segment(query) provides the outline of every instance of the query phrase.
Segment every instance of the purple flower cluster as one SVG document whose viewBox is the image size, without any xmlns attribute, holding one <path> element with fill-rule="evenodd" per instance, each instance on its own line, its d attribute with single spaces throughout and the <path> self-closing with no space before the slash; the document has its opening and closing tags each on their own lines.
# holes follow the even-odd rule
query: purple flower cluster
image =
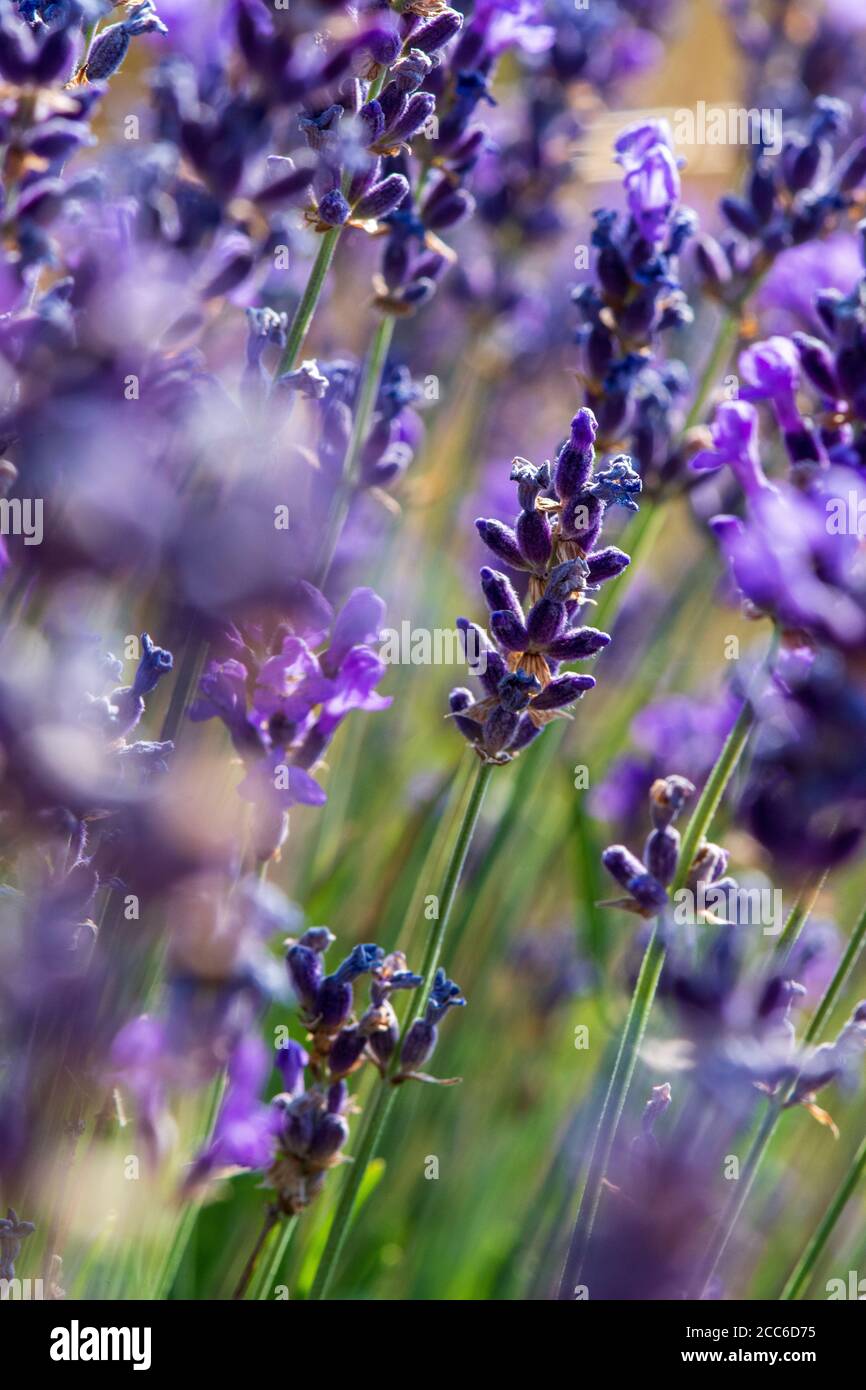
<svg viewBox="0 0 866 1390">
<path fill-rule="evenodd" d="M 273 1190 L 275 1210 L 283 1216 L 303 1211 L 322 1189 L 328 1170 L 346 1161 L 344 1149 L 349 1137 L 348 1115 L 353 1107 L 347 1079 L 368 1062 L 377 1068 L 386 1084 L 398 1084 L 408 1079 L 435 1080 L 417 1070 L 435 1050 L 439 1024 L 451 1006 L 466 1005 L 458 987 L 439 969 L 422 1016 L 411 1023 L 397 1057 L 399 1029 L 391 997 L 396 991 L 417 991 L 424 979 L 408 970 L 402 953 L 386 955 L 377 945 L 358 944 L 331 974 L 325 974 L 324 956 L 335 939 L 325 927 L 314 927 L 289 944 L 286 966 L 308 1035 L 307 1048 L 289 1037 L 280 1043 L 273 1060 L 282 1080 L 282 1090 L 267 1104 L 260 1098 L 272 1066 L 263 1043 L 257 1037 L 240 1036 L 229 1056 L 227 1089 L 209 1142 L 195 1160 L 186 1181 L 190 1188 L 238 1168 L 263 1171 L 265 1186 Z M 354 986 L 364 975 L 371 978 L 369 1003 L 358 1019 L 354 1013 Z"/>
<path fill-rule="evenodd" d="M 703 234 L 697 244 L 697 262 L 705 288 L 731 307 L 736 307 L 784 251 L 825 236 L 846 219 L 858 202 L 866 174 L 866 139 L 858 139 L 837 158 L 833 143 L 847 128 L 851 113 L 845 102 L 833 97 L 819 97 L 802 128 L 786 126 L 779 152 L 772 155 L 759 145 L 742 196 L 725 195 L 719 205 L 729 230 L 721 240 Z"/>
<path fill-rule="evenodd" d="M 232 628 L 225 630 L 224 646 L 232 655 L 210 662 L 200 681 L 200 693 L 188 711 L 193 722 L 221 719 L 246 770 L 238 794 L 254 806 L 253 838 L 256 857 L 262 862 L 274 858 L 287 837 L 289 808 L 295 804 L 322 805 L 327 796 L 311 774 L 321 760 L 341 723 L 352 710 L 379 711 L 388 707 L 391 700 L 378 694 L 375 688 L 386 668 L 371 646 L 378 638 L 385 606 L 371 589 L 356 588 L 336 617 L 324 596 L 309 584 L 299 584 L 292 617 L 267 631 Z"/>
<path fill-rule="evenodd" d="M 583 407 L 573 419 L 570 437 L 562 446 L 552 469 L 549 461 L 537 468 L 524 459 L 515 459 L 510 476 L 517 484 L 520 511 L 513 528 L 493 519 L 480 519 L 476 524 L 481 539 L 500 562 L 528 576 L 528 613 L 524 610 L 507 575 L 484 567 L 481 572 L 482 589 L 491 611 L 490 626 L 495 646 L 480 627 L 462 618 L 458 620 L 470 667 L 481 683 L 485 697 L 477 703 L 464 687 L 451 692 L 450 705 L 458 727 L 484 761 L 507 762 L 536 737 L 547 722 L 560 715 L 596 683 L 590 675 L 558 674 L 561 664 L 591 657 L 609 643 L 609 635 L 579 623 L 580 609 L 593 591 L 625 570 L 629 557 L 615 547 L 596 549 L 607 508 L 617 504 L 634 511 L 641 484 L 625 456 L 618 456 L 603 469 L 595 470 L 596 420 L 591 410 Z"/>
<path fill-rule="evenodd" d="M 625 439 L 644 480 L 655 480 L 672 447 L 677 403 L 688 391 L 688 375 L 682 363 L 661 357 L 662 336 L 693 321 L 692 309 L 679 282 L 678 256 L 697 226 L 694 214 L 680 205 L 679 161 L 674 153 L 671 131 L 665 121 L 649 121 L 626 128 L 615 142 L 615 159 L 622 166 L 627 216 L 605 208 L 596 213 L 592 242 L 598 253 L 594 281 L 575 290 L 573 296 L 583 320 L 578 336 L 581 349 L 581 370 L 588 402 L 598 417 L 601 446 L 608 449 Z"/>
</svg>

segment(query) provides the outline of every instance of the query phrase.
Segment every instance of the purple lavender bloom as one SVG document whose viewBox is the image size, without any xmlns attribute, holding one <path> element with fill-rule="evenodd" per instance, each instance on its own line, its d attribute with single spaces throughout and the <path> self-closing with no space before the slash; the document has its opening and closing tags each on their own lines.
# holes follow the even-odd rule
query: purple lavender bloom
<svg viewBox="0 0 866 1390">
<path fill-rule="evenodd" d="M 679 165 L 673 150 L 673 139 L 666 121 L 647 121 L 626 128 L 615 141 L 615 157 L 624 169 L 624 183 L 629 209 L 645 241 L 652 246 L 662 241 L 667 234 L 670 221 L 680 197 Z"/>
<path fill-rule="evenodd" d="M 510 475 L 518 485 L 518 501 L 522 509 L 512 529 L 497 520 L 478 519 L 475 527 L 490 550 L 510 567 L 529 571 L 534 580 L 530 588 L 531 597 L 539 596 L 551 567 L 568 560 L 586 561 L 586 553 L 593 550 L 601 531 L 605 509 L 616 504 L 637 511 L 634 496 L 641 491 L 641 481 L 624 455 L 616 456 L 606 468 L 593 472 L 594 453 L 590 434 L 594 438 L 596 426 L 592 412 L 583 409 L 573 421 L 571 439 L 563 445 L 552 477 L 549 463 L 537 468 L 520 458 L 514 461 Z M 582 577 L 575 575 L 574 590 L 584 589 L 588 567 Z M 552 485 L 555 497 L 548 497 Z"/>
<path fill-rule="evenodd" d="M 555 30 L 545 22 L 545 8 L 541 0 L 505 0 L 504 4 L 496 0 L 481 0 L 473 9 L 471 24 L 467 32 L 467 48 L 478 45 L 486 58 L 495 58 L 508 49 L 514 47 L 523 52 L 536 55 L 545 53 L 554 44 Z"/>
<path fill-rule="evenodd" d="M 327 796 L 311 774 L 323 756 L 338 727 L 352 710 L 379 711 L 388 707 L 391 699 L 379 695 L 375 688 L 387 667 L 368 645 L 377 638 L 385 607 L 371 589 L 356 588 L 335 620 L 322 594 L 306 585 L 297 619 L 299 630 L 283 637 L 279 652 L 257 659 L 249 648 L 253 668 L 233 658 L 223 662 L 212 662 L 200 680 L 200 695 L 187 712 L 194 723 L 219 717 L 230 733 L 235 748 L 243 760 L 246 774 L 238 788 L 239 795 L 256 806 L 256 852 L 265 860 L 277 853 L 287 834 L 287 813 L 294 804 L 322 805 Z M 330 644 L 317 655 L 312 647 L 321 645 L 330 626 Z"/>
<path fill-rule="evenodd" d="M 730 466 L 747 498 L 751 499 L 763 491 L 774 490 L 764 474 L 760 458 L 759 421 L 756 410 L 747 400 L 722 402 L 717 408 L 711 431 L 711 447 L 700 451 L 690 459 L 690 467 L 697 472 L 711 471 L 726 465 Z"/>
<path fill-rule="evenodd" d="M 271 1063 L 266 1048 L 259 1038 L 240 1039 L 230 1056 L 227 1069 L 227 1087 L 210 1139 L 194 1161 L 186 1183 L 187 1187 L 195 1186 L 218 1170 L 267 1168 L 275 1152 L 279 1119 L 273 1108 L 261 1102 L 259 1097 Z"/>
<path fill-rule="evenodd" d="M 812 660 L 790 662 L 784 673 L 784 685 L 766 698 L 761 709 L 753 762 L 741 805 L 753 834 L 782 865 L 826 867 L 845 861 L 862 843 L 864 820 L 864 773 L 860 727 L 866 718 L 866 701 L 838 655 L 824 651 Z"/>
<path fill-rule="evenodd" d="M 866 621 L 854 565 L 856 537 L 835 534 L 828 521 L 836 489 L 844 496 L 840 481 L 807 494 L 785 484 L 762 492 L 753 501 L 745 520 L 731 516 L 714 517 L 712 524 L 739 590 L 756 611 L 775 615 L 783 625 L 797 631 L 813 633 L 848 647 L 861 641 L 866 630 Z M 852 475 L 850 487 L 858 487 Z"/>
</svg>

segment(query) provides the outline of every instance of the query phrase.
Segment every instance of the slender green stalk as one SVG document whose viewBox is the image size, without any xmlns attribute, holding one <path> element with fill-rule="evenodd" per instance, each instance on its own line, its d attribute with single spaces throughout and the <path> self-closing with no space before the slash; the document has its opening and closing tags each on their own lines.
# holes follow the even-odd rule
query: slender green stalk
<svg viewBox="0 0 866 1390">
<path fill-rule="evenodd" d="M 310 1293 L 310 1299 L 319 1300 L 326 1298 L 348 1235 L 358 1194 L 369 1164 L 374 1156 L 398 1091 L 392 1080 L 398 1070 L 403 1041 L 412 1022 L 426 1002 L 440 961 L 445 934 L 492 770 L 492 764 L 479 765 L 472 791 L 461 822 L 439 895 L 439 915 L 430 933 L 419 973 L 424 977 L 424 984 L 412 995 L 391 1063 L 366 1115 L 354 1160 L 347 1169 L 336 1210 Z"/>
<path fill-rule="evenodd" d="M 796 1085 L 796 1078 L 781 1094 L 771 1102 L 750 1148 L 738 1183 L 732 1195 L 700 1271 L 699 1291 L 704 1292 L 711 1281 L 726 1250 L 753 1186 L 760 1166 L 785 1107 L 785 1103 Z M 853 930 L 846 950 L 804 1034 L 803 1046 L 808 1047 L 818 1039 L 866 941 L 866 909 L 864 909 Z"/>
<path fill-rule="evenodd" d="M 830 1203 L 822 1219 L 780 1294 L 780 1301 L 798 1300 L 807 1288 L 815 1268 L 842 1213 L 861 1180 L 866 1174 L 866 1138 L 863 1138 L 845 1177 Z"/>
<path fill-rule="evenodd" d="M 724 371 L 730 359 L 741 329 L 742 316 L 749 301 L 762 282 L 768 268 L 764 267 L 753 274 L 734 303 L 725 306 L 720 324 L 683 427 L 683 434 L 700 423 L 706 402 L 716 380 Z"/>
<path fill-rule="evenodd" d="M 385 314 L 380 321 L 365 360 L 354 416 L 352 430 L 343 467 L 343 475 L 335 497 L 322 550 L 321 567 L 317 582 L 320 589 L 327 578 L 349 510 L 359 460 L 367 434 L 386 359 L 392 341 L 395 323 L 393 316 Z"/>
<path fill-rule="evenodd" d="M 653 928 L 630 1004 L 625 1026 L 597 1128 L 588 1171 L 559 1289 L 559 1300 L 570 1299 L 579 1283 L 617 1131 L 664 962 L 665 950 L 657 923 Z"/>
<path fill-rule="evenodd" d="M 285 345 L 275 375 L 280 376 L 296 368 L 333 259 L 342 227 L 335 227 L 321 235 L 319 248 L 308 278 L 303 294 L 295 312 Z"/>
<path fill-rule="evenodd" d="M 740 330 L 740 313 L 725 309 L 722 320 L 683 427 L 683 434 L 700 423 L 708 397 L 719 375 L 724 369 L 730 358 Z"/>
<path fill-rule="evenodd" d="M 596 1131 L 588 1171 L 566 1260 L 559 1292 L 559 1299 L 570 1299 L 579 1283 L 617 1132 L 664 962 L 666 948 L 657 922 L 648 943 L 630 1005 L 623 1034 Z M 682 841 L 676 873 L 671 888 L 672 898 L 684 887 L 693 860 L 705 838 L 724 792 L 740 760 L 754 721 L 754 707 L 747 698 L 708 778 Z M 767 660 L 772 662 L 778 639 L 775 635 Z"/>
<path fill-rule="evenodd" d="M 271 1296 L 288 1249 L 298 1224 L 298 1216 L 291 1216 L 282 1219 L 279 1229 L 279 1234 L 268 1259 L 261 1261 L 256 1275 L 251 1284 L 250 1293 L 251 1298 L 260 1301 L 267 1301 Z"/>
<path fill-rule="evenodd" d="M 332 228 L 321 235 L 320 245 L 301 299 L 296 310 L 275 375 L 279 376 L 294 369 L 297 365 L 329 271 L 343 226 Z M 372 100 L 380 94 L 389 70 L 384 67 L 370 87 L 367 99 Z"/>
<path fill-rule="evenodd" d="M 770 960 L 771 969 L 779 969 L 789 957 L 811 915 L 818 897 L 826 881 L 827 873 L 823 872 L 810 877 L 801 890 L 785 924 L 784 928 L 775 944 Z"/>
</svg>

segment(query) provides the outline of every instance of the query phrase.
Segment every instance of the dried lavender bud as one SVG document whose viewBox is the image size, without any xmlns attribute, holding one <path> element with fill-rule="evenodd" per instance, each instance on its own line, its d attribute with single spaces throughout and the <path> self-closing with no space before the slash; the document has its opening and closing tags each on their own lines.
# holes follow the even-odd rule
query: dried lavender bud
<svg viewBox="0 0 866 1390">
<path fill-rule="evenodd" d="M 726 871 L 728 863 L 728 852 L 721 847 L 711 844 L 705 844 L 697 853 L 690 867 L 687 880 L 687 886 L 694 891 L 700 884 L 714 883 L 723 876 Z"/>
<path fill-rule="evenodd" d="M 650 790 L 650 812 L 654 828 L 663 829 L 672 824 L 688 801 L 695 794 L 695 786 L 687 779 L 677 775 L 672 775 L 665 778 L 656 779 Z"/>
</svg>

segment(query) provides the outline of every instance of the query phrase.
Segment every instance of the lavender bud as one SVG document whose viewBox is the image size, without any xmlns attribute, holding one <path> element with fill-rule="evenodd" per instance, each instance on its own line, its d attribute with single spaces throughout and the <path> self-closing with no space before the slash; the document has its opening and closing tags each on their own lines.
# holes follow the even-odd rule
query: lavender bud
<svg viewBox="0 0 866 1390">
<path fill-rule="evenodd" d="M 303 1080 L 304 1070 L 309 1062 L 309 1056 L 303 1047 L 292 1039 L 276 1050 L 275 1063 L 282 1076 L 284 1090 L 294 1098 L 303 1091 Z"/>
<path fill-rule="evenodd" d="M 597 585 L 618 577 L 630 563 L 630 558 L 627 554 L 615 547 L 611 546 L 594 552 L 588 556 L 588 570 L 587 579 L 589 584 Z"/>
<path fill-rule="evenodd" d="M 340 1115 L 326 1111 L 316 1119 L 312 1138 L 309 1148 L 309 1157 L 313 1162 L 322 1163 L 332 1158 L 343 1148 L 349 1137 L 349 1129 L 347 1121 Z"/>
<path fill-rule="evenodd" d="M 485 566 L 478 572 L 483 593 L 491 612 L 503 610 L 510 612 L 521 622 L 523 617 L 522 607 L 512 584 L 504 574 Z"/>
<path fill-rule="evenodd" d="M 389 67 L 397 58 L 402 47 L 402 41 L 400 36 L 394 29 L 379 29 L 368 32 L 364 37 L 365 45 L 374 61 L 379 65 Z"/>
<path fill-rule="evenodd" d="M 671 828 L 653 830 L 648 837 L 644 852 L 644 856 L 649 872 L 666 888 L 672 882 L 675 875 L 678 860 L 680 841 L 679 833 Z"/>
<path fill-rule="evenodd" d="M 422 214 L 425 225 L 432 231 L 443 231 L 455 227 L 471 216 L 475 208 L 475 200 L 466 189 L 455 189 L 447 196 L 439 197 L 433 206 L 425 205 Z"/>
<path fill-rule="evenodd" d="M 334 188 L 324 195 L 318 203 L 317 214 L 320 221 L 325 224 L 332 227 L 344 225 L 348 220 L 351 214 L 351 209 L 340 189 Z"/>
<path fill-rule="evenodd" d="M 585 627 L 561 637 L 551 643 L 548 654 L 558 661 L 572 661 L 586 659 L 596 654 L 610 643 L 610 635 L 590 627 Z"/>
<path fill-rule="evenodd" d="M 569 674 L 552 680 L 532 701 L 532 710 L 543 712 L 565 707 L 575 702 L 587 691 L 595 687 L 596 682 L 594 678 L 588 675 Z"/>
<path fill-rule="evenodd" d="M 323 1028 L 330 1031 L 340 1027 L 348 1018 L 353 1008 L 353 993 L 351 984 L 337 979 L 333 975 L 324 979 L 319 989 L 316 1001 L 316 1013 Z"/>
<path fill-rule="evenodd" d="M 336 939 L 334 935 L 327 927 L 317 926 L 308 929 L 297 942 L 299 946 L 308 947 L 315 952 L 324 953 Z"/>
<path fill-rule="evenodd" d="M 572 421 L 570 440 L 564 444 L 557 458 L 553 476 L 553 481 L 556 492 L 561 501 L 566 501 L 584 490 L 591 476 L 594 456 L 594 443 L 597 432 L 597 421 L 592 411 L 583 407 Z"/>
<path fill-rule="evenodd" d="M 695 245 L 695 257 L 699 273 L 708 287 L 717 290 L 729 283 L 732 277 L 730 262 L 722 247 L 714 238 L 706 234 L 698 239 Z"/>
<path fill-rule="evenodd" d="M 362 219 L 380 219 L 394 211 L 403 202 L 409 191 L 409 184 L 407 179 L 399 173 L 394 173 L 372 187 L 355 207 L 355 214 Z"/>
<path fill-rule="evenodd" d="M 546 514 L 535 510 L 521 512 L 517 520 L 515 531 L 518 545 L 525 564 L 536 569 L 545 569 L 552 552 L 552 537 L 550 523 Z"/>
<path fill-rule="evenodd" d="M 423 128 L 435 111 L 436 99 L 432 94 L 424 92 L 415 92 L 408 100 L 398 118 L 388 125 L 382 139 L 384 144 L 397 145 L 409 140 Z"/>
<path fill-rule="evenodd" d="M 295 994 L 304 1009 L 311 1013 L 316 1011 L 318 991 L 324 974 L 324 966 L 319 952 L 300 943 L 291 947 L 286 958 L 290 981 Z"/>
<path fill-rule="evenodd" d="M 347 1084 L 343 1079 L 332 1082 L 327 1093 L 327 1111 L 332 1114 L 340 1114 L 344 1111 L 348 1101 L 349 1093 Z"/>
<path fill-rule="evenodd" d="M 797 349 L 804 372 L 819 391 L 832 400 L 838 399 L 841 393 L 837 379 L 835 359 L 829 348 L 822 340 L 801 332 L 796 332 L 791 335 Z"/>
<path fill-rule="evenodd" d="M 514 531 L 509 527 L 496 520 L 477 519 L 475 525 L 482 540 L 495 556 L 509 566 L 521 570 L 526 567 L 524 559 Z"/>
<path fill-rule="evenodd" d="M 664 888 L 645 867 L 624 845 L 614 845 L 605 850 L 602 855 L 602 863 L 620 885 L 628 891 L 642 910 L 651 913 L 657 913 L 667 904 L 667 895 Z"/>
<path fill-rule="evenodd" d="M 657 779 L 650 788 L 650 812 L 653 826 L 657 829 L 663 829 L 672 824 L 695 791 L 695 786 L 686 778 L 676 775 Z"/>
<path fill-rule="evenodd" d="M 354 1070 L 361 1058 L 364 1050 L 366 1039 L 357 1025 L 341 1030 L 334 1040 L 328 1055 L 328 1065 L 332 1077 L 342 1077 Z"/>
<path fill-rule="evenodd" d="M 411 36 L 412 48 L 427 54 L 433 54 L 446 45 L 460 30 L 463 24 L 463 15 L 453 9 L 446 9 L 422 25 Z"/>
<path fill-rule="evenodd" d="M 435 65 L 428 55 L 414 48 L 409 53 L 403 56 L 391 65 L 390 71 L 392 80 L 400 91 L 407 94 L 417 89 L 429 75 Z"/>
<path fill-rule="evenodd" d="M 750 239 L 756 236 L 759 230 L 758 220 L 751 208 L 739 198 L 733 195 L 725 195 L 720 199 L 719 208 L 723 215 L 733 228 L 743 236 Z"/>
<path fill-rule="evenodd" d="M 434 1051 L 438 1037 L 438 1031 L 435 1025 L 424 1019 L 418 1019 L 413 1022 L 405 1039 L 400 1058 L 401 1069 L 407 1071 L 415 1071 L 426 1062 Z"/>
<path fill-rule="evenodd" d="M 711 844 L 705 844 L 697 853 L 689 870 L 687 886 L 694 890 L 701 884 L 714 883 L 725 874 L 728 863 L 728 853 L 722 847 Z"/>
</svg>

